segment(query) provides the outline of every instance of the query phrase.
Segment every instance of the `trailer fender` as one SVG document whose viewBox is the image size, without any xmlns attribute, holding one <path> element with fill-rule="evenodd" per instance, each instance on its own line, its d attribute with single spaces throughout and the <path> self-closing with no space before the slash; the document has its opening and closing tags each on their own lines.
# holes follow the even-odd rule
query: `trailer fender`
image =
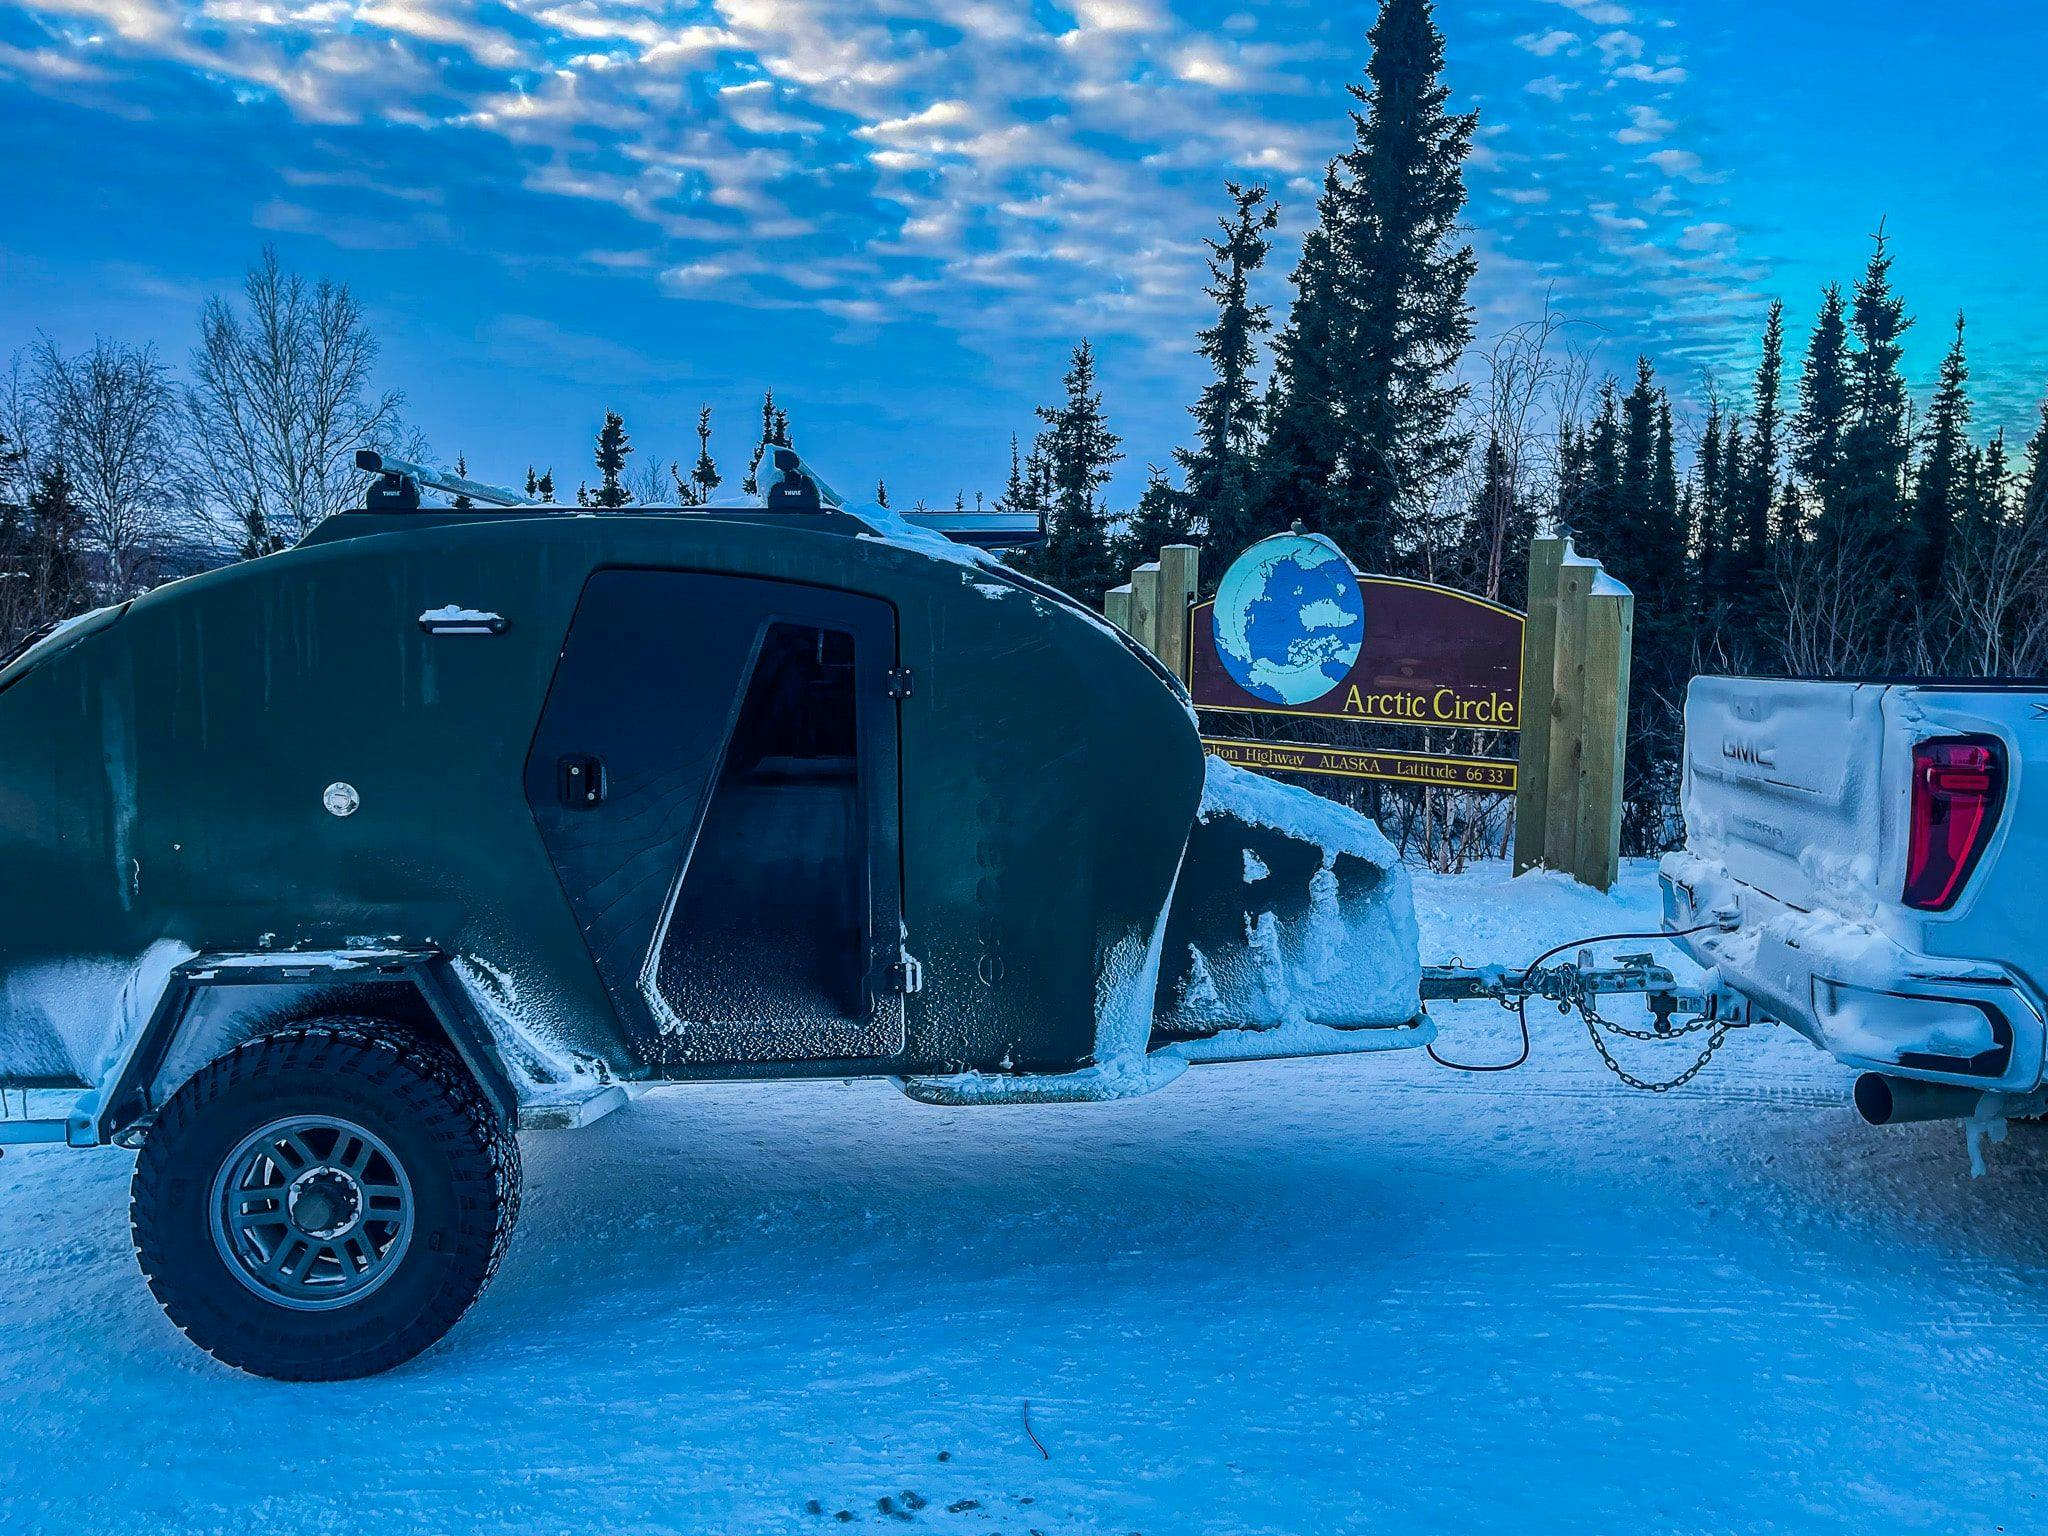
<svg viewBox="0 0 2048 1536">
<path fill-rule="evenodd" d="M 199 1067 L 244 1040 L 318 1011 L 370 1012 L 445 1038 L 505 1124 L 519 1126 L 519 1096 L 487 1023 L 481 1018 L 446 955 L 432 949 L 363 949 L 310 952 L 201 953 L 172 968 L 146 1021 L 122 1046 L 99 1088 L 82 1096 L 68 1117 L 63 1139 L 75 1147 L 133 1143 L 164 1100 Z M 270 991 L 261 1008 L 238 1006 L 237 992 L 258 988 Z"/>
</svg>

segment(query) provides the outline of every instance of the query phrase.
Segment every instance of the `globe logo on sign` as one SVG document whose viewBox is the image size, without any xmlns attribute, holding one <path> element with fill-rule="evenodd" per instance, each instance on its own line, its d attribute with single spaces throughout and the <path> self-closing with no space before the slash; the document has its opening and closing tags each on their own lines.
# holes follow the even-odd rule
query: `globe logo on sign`
<svg viewBox="0 0 2048 1536">
<path fill-rule="evenodd" d="M 1271 703 L 1300 707 L 1323 697 L 1339 685 L 1359 659 L 1364 636 L 1364 597 L 1346 559 L 1333 542 L 1319 535 L 1287 533 L 1252 544 L 1225 572 L 1212 610 L 1218 654 L 1226 673 L 1244 691 Z"/>
</svg>

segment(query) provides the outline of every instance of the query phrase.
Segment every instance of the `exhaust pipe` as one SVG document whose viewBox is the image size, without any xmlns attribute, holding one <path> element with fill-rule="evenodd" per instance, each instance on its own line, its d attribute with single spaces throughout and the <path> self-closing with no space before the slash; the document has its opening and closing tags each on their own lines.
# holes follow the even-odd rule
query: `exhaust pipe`
<svg viewBox="0 0 2048 1536">
<path fill-rule="evenodd" d="M 1861 1116 L 1873 1126 L 1951 1119 L 1970 1118 L 1985 1094 L 1980 1089 L 1865 1072 L 1854 1084 L 1854 1103 Z"/>
</svg>

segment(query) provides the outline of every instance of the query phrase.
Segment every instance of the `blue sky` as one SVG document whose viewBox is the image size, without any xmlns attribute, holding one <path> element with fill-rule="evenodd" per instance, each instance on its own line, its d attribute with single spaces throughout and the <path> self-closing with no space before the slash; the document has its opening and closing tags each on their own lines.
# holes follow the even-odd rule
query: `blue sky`
<svg viewBox="0 0 2048 1536">
<path fill-rule="evenodd" d="M 1084 333 L 1098 344 L 1113 423 L 1126 437 L 1125 496 L 1181 439 L 1201 370 L 1188 349 L 1203 317 L 1201 247 L 1229 176 L 1271 183 L 1286 215 L 1268 296 L 1277 301 L 1324 161 L 1349 135 L 1342 86 L 1361 69 L 1371 5 L 1077 0 L 35 0 L 0 8 L 0 146 L 12 195 L 0 238 L 0 355 L 45 332 L 67 347 L 110 333 L 184 357 L 200 300 L 231 285 L 265 240 L 302 270 L 350 280 L 383 336 L 383 374 L 441 457 L 464 453 L 480 478 L 513 479 L 531 459 L 575 483 L 603 408 L 621 409 L 642 452 L 683 457 L 699 401 L 713 404 L 726 467 L 745 455 L 764 385 L 789 407 L 800 448 L 848 490 L 886 476 L 899 503 L 1000 486 L 1009 436 L 1056 387 L 1067 347 Z M 1896 279 L 1919 321 L 1908 357 L 1915 381 L 1930 379 L 1957 308 L 1968 310 L 1979 424 L 2024 439 L 2048 382 L 2048 308 L 2040 278 L 2048 226 L 2048 15 L 2021 0 L 1942 8 L 1900 0 L 1439 0 L 1453 90 L 1483 121 L 1469 178 L 1481 337 L 1554 306 L 1615 370 L 1643 351 L 1695 402 L 1708 375 L 1740 388 L 1767 300 L 1782 295 L 1799 344 L 1826 280 L 1854 278 L 1881 217 L 1896 240 Z"/>
</svg>

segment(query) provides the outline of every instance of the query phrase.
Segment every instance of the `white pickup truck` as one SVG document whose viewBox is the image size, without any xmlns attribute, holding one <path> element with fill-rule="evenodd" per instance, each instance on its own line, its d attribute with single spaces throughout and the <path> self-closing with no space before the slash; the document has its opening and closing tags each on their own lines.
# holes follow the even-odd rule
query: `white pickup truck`
<svg viewBox="0 0 2048 1536">
<path fill-rule="evenodd" d="M 1854 1096 L 1871 1123 L 2043 1112 L 2044 993 L 2048 962 L 2048 688 L 2006 683 L 1812 681 L 1702 677 L 1688 690 L 1683 795 L 1687 845 L 1661 860 L 1665 928 L 1673 932 L 1710 925 L 1680 940 L 1731 1004 L 1787 1024 L 1862 1072 Z"/>
</svg>

